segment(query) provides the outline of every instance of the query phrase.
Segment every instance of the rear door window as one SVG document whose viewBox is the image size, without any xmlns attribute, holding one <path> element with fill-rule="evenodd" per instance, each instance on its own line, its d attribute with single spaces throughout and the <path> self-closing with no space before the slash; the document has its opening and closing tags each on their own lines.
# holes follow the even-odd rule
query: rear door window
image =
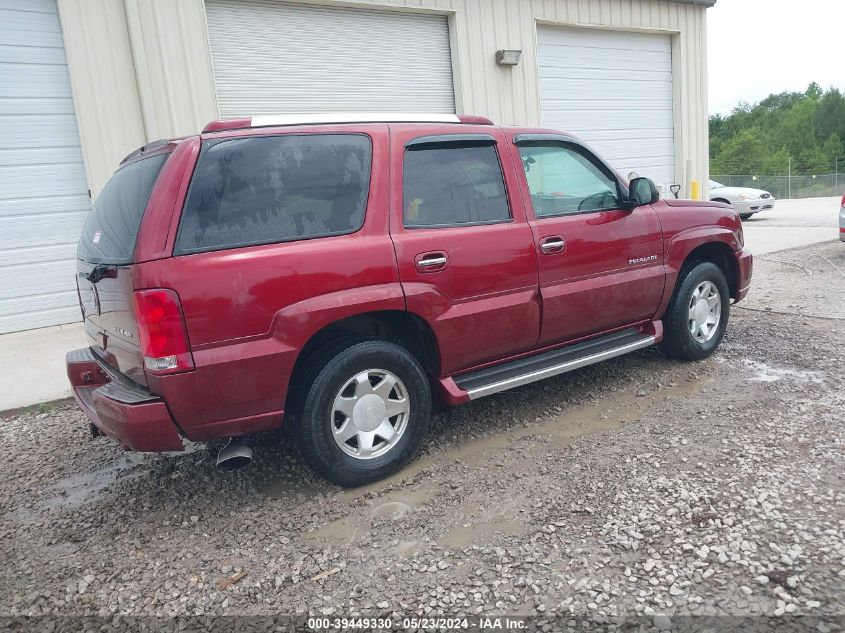
<svg viewBox="0 0 845 633">
<path fill-rule="evenodd" d="M 406 228 L 446 227 L 464 225 L 497 223 L 511 220 L 511 216 L 501 168 L 495 145 L 491 143 L 462 145 L 454 143 L 445 143 L 408 148 L 404 158 L 404 224 Z"/>
<path fill-rule="evenodd" d="M 369 137 L 357 134 L 316 134 L 239 138 L 209 143 L 203 150 L 191 184 L 182 216 L 174 254 L 183 254 L 352 233 L 361 228 L 364 218 L 370 178 L 372 149 Z"/>
<path fill-rule="evenodd" d="M 169 154 L 160 154 L 128 164 L 117 171 L 109 180 L 95 202 L 87 219 L 78 246 L 77 257 L 87 262 L 117 265 L 132 263 L 135 244 L 145 209 L 160 171 Z"/>
</svg>

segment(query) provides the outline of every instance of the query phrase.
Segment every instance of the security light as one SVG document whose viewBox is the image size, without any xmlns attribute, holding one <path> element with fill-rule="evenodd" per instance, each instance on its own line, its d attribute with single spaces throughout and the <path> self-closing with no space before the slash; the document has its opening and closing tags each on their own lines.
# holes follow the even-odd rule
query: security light
<svg viewBox="0 0 845 633">
<path fill-rule="evenodd" d="M 521 50 L 514 50 L 504 49 L 496 52 L 496 62 L 498 65 L 517 66 L 521 58 L 522 52 Z"/>
</svg>

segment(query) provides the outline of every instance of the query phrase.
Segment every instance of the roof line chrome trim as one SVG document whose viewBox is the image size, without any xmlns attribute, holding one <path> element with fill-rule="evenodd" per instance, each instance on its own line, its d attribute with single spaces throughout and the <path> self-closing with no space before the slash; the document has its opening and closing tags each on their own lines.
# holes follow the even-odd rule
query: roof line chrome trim
<svg viewBox="0 0 845 633">
<path fill-rule="evenodd" d="M 267 115 L 252 116 L 251 127 L 261 127 L 287 125 L 366 123 L 449 123 L 458 124 L 462 122 L 456 114 L 411 113 L 395 112 L 338 112 L 334 113 L 326 113 Z"/>
</svg>

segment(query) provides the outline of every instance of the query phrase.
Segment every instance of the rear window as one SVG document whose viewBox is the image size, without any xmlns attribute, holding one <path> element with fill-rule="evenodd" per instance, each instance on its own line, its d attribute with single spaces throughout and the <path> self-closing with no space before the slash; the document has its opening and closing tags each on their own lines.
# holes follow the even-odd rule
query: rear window
<svg viewBox="0 0 845 633">
<path fill-rule="evenodd" d="M 160 171 L 169 154 L 160 154 L 128 164 L 119 169 L 109 180 L 95 202 L 84 226 L 77 250 L 77 257 L 90 263 L 123 264 L 132 263 L 135 243 L 145 209 Z"/>
<path fill-rule="evenodd" d="M 351 233 L 360 229 L 363 223 L 369 185 L 372 149 L 368 136 L 353 134 L 319 134 L 240 138 L 209 143 L 204 149 L 191 184 L 179 228 L 175 253 L 182 254 Z"/>
</svg>

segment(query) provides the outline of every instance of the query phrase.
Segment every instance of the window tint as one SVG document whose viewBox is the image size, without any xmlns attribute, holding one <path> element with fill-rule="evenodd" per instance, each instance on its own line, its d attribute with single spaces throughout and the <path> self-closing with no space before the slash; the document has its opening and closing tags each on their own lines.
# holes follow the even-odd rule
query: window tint
<svg viewBox="0 0 845 633">
<path fill-rule="evenodd" d="M 169 154 L 161 154 L 128 164 L 120 169 L 109 179 L 93 206 L 84 226 L 77 250 L 78 258 L 92 263 L 115 264 L 131 263 L 137 236 L 146 206 L 159 173 Z"/>
<path fill-rule="evenodd" d="M 519 149 L 532 198 L 535 214 L 538 217 L 620 208 L 616 180 L 609 175 L 584 152 L 571 146 L 539 143 L 535 145 L 520 145 Z"/>
<path fill-rule="evenodd" d="M 406 227 L 447 226 L 502 221 L 510 219 L 510 212 L 501 169 L 495 147 L 491 145 L 476 145 L 466 146 L 449 144 L 408 149 L 405 154 L 404 165 L 404 223 Z"/>
<path fill-rule="evenodd" d="M 368 191 L 372 150 L 369 138 L 362 135 L 286 135 L 225 140 L 209 146 L 203 151 L 189 190 L 177 238 L 176 253 L 180 254 L 356 232 L 362 226 Z"/>
</svg>

